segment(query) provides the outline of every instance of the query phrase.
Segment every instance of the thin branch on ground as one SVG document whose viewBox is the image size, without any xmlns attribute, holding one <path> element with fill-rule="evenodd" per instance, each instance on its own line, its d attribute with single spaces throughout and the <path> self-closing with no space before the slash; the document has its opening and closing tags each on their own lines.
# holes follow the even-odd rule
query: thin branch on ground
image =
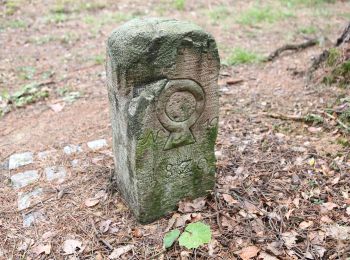
<svg viewBox="0 0 350 260">
<path fill-rule="evenodd" d="M 317 45 L 319 41 L 318 38 L 313 39 L 307 40 L 307 41 L 300 44 L 287 44 L 279 48 L 273 52 L 267 57 L 265 61 L 272 61 L 278 57 L 284 52 L 289 50 L 298 51 L 311 47 Z"/>
</svg>

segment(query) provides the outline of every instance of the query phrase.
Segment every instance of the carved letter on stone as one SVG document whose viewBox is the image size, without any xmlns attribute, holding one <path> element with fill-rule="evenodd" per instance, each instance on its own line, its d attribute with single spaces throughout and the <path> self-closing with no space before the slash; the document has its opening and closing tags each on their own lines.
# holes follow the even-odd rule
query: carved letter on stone
<svg viewBox="0 0 350 260">
<path fill-rule="evenodd" d="M 215 41 L 212 36 L 194 24 L 175 20 L 150 18 L 133 20 L 116 29 L 108 39 L 107 54 L 107 85 L 111 111 L 115 168 L 115 177 L 119 190 L 140 222 L 148 223 L 174 210 L 179 200 L 186 198 L 194 198 L 205 195 L 215 186 L 215 159 L 214 150 L 217 133 L 219 98 L 217 83 L 220 62 Z"/>
</svg>

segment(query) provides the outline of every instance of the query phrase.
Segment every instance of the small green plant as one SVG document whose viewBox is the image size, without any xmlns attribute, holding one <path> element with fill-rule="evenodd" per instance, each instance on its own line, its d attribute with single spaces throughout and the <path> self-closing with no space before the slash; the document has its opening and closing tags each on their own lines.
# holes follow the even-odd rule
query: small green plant
<svg viewBox="0 0 350 260">
<path fill-rule="evenodd" d="M 20 8 L 21 4 L 21 0 L 7 0 L 9 1 L 5 1 L 5 14 L 8 15 L 12 15 Z"/>
<path fill-rule="evenodd" d="M 0 96 L 0 117 L 9 112 L 14 108 L 20 108 L 46 98 L 50 95 L 47 89 L 43 89 L 41 85 L 35 82 L 31 83 L 23 86 L 22 88 L 11 95 L 7 91 L 3 91 L 3 92 Z"/>
<path fill-rule="evenodd" d="M 174 7 L 175 8 L 180 11 L 183 11 L 185 8 L 185 0 L 173 0 L 172 3 L 172 4 Z"/>
<path fill-rule="evenodd" d="M 41 75 L 42 79 L 47 79 L 52 77 L 55 73 L 54 71 L 50 70 L 46 71 L 44 71 Z"/>
<path fill-rule="evenodd" d="M 211 21 L 211 22 L 215 24 L 228 18 L 230 15 L 231 14 L 230 11 L 227 6 L 221 5 L 217 6 L 216 6 L 212 9 L 207 12 L 207 14 L 209 17 Z"/>
<path fill-rule="evenodd" d="M 340 138 L 336 138 L 338 139 L 336 140 L 338 144 L 346 148 L 350 147 L 350 142 L 348 138 L 344 137 L 338 137 Z"/>
<path fill-rule="evenodd" d="M 106 24 L 113 23 L 119 23 L 134 18 L 135 16 L 129 13 L 113 12 L 111 13 L 106 13 L 102 16 L 96 16 L 90 15 L 84 16 L 83 20 L 86 24 L 91 25 L 91 30 L 95 33 L 97 33 L 101 28 L 103 26 Z"/>
<path fill-rule="evenodd" d="M 306 6 L 311 7 L 324 4 L 327 3 L 335 3 L 335 0 L 280 0 L 281 3 L 286 5 L 289 7 L 294 7 L 299 5 L 303 5 Z"/>
<path fill-rule="evenodd" d="M 175 242 L 179 237 L 179 245 L 187 248 L 188 249 L 193 249 L 203 245 L 210 242 L 211 238 L 211 231 L 209 226 L 201 222 L 196 222 L 188 224 L 182 234 L 180 235 L 181 232 L 177 229 L 171 231 L 166 234 L 163 240 L 163 245 L 165 249 L 170 248 Z"/>
<path fill-rule="evenodd" d="M 336 83 L 337 83 L 339 87 L 344 88 L 348 88 L 350 84 L 350 60 L 349 60 L 337 65 L 336 65 L 334 69 L 327 75 L 323 78 L 323 83 L 327 84 L 325 85 L 330 85 Z"/>
<path fill-rule="evenodd" d="M 338 49 L 334 48 L 330 48 L 328 51 L 329 53 L 326 63 L 329 67 L 335 66 L 339 59 L 341 55 L 340 51 Z"/>
<path fill-rule="evenodd" d="M 58 89 L 57 90 L 57 94 L 62 97 L 63 97 L 63 100 L 69 103 L 72 103 L 81 97 L 81 93 L 78 91 L 71 91 L 69 87 L 65 86 L 67 87 L 62 87 Z"/>
<path fill-rule="evenodd" d="M 241 48 L 234 48 L 226 61 L 228 65 L 235 65 L 251 63 L 257 63 L 262 61 L 263 59 L 264 58 L 260 55 L 254 52 Z"/>
<path fill-rule="evenodd" d="M 51 23 L 56 24 L 66 22 L 69 18 L 67 14 L 65 13 L 50 13 L 52 14 L 48 14 L 45 18 L 45 22 L 47 23 Z"/>
<path fill-rule="evenodd" d="M 71 32 L 68 32 L 66 33 L 61 36 L 57 38 L 60 42 L 60 43 L 64 44 L 68 44 L 68 45 L 73 43 L 79 40 L 80 39 L 79 35 L 76 34 Z"/>
<path fill-rule="evenodd" d="M 317 124 L 322 124 L 324 121 L 323 117 L 319 115 L 315 114 L 307 114 L 304 119 L 305 119 L 306 122 Z"/>
<path fill-rule="evenodd" d="M 97 55 L 92 58 L 94 60 L 95 64 L 96 64 L 100 65 L 105 63 L 105 56 L 103 55 Z"/>
<path fill-rule="evenodd" d="M 166 249 L 171 247 L 177 239 L 179 237 L 180 233 L 181 232 L 177 229 L 173 230 L 169 232 L 164 236 L 163 240 L 163 244 L 165 248 Z"/>
<path fill-rule="evenodd" d="M 19 73 L 19 78 L 26 80 L 29 80 L 33 78 L 35 74 L 36 70 L 36 68 L 31 66 L 23 66 L 18 69 Z"/>
<path fill-rule="evenodd" d="M 10 28 L 14 29 L 21 28 L 25 28 L 27 27 L 27 23 L 23 20 L 17 19 L 16 20 L 12 20 L 6 21 L 2 24 L 0 25 L 0 29 Z"/>
<path fill-rule="evenodd" d="M 317 28 L 315 26 L 309 25 L 311 26 L 307 26 L 298 28 L 297 32 L 300 33 L 309 35 L 311 34 L 315 34 L 317 32 Z"/>
<path fill-rule="evenodd" d="M 314 204 L 318 205 L 322 205 L 324 202 L 324 200 L 317 198 L 311 198 L 311 202 Z"/>
<path fill-rule="evenodd" d="M 281 20 L 288 17 L 293 17 L 293 14 L 289 11 L 281 10 L 274 8 L 270 6 L 254 6 L 240 14 L 236 20 L 239 24 L 248 25 L 252 26 L 261 23 L 273 23 L 279 20 Z"/>
</svg>

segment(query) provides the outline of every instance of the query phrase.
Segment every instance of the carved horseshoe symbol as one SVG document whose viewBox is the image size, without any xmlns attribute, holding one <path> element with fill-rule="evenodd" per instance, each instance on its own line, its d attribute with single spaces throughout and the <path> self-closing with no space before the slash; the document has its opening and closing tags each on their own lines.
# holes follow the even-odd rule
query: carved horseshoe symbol
<svg viewBox="0 0 350 260">
<path fill-rule="evenodd" d="M 157 116 L 160 122 L 167 131 L 171 132 L 164 147 L 164 150 L 167 150 L 190 144 L 192 144 L 196 142 L 195 138 L 192 133 L 190 128 L 194 125 L 203 112 L 205 105 L 205 94 L 201 86 L 195 82 L 191 80 L 186 79 L 180 80 L 170 80 L 164 88 L 161 93 L 157 105 Z M 186 93 L 192 95 L 195 100 L 195 106 L 191 114 L 187 114 L 183 120 L 176 120 L 170 116 L 167 112 L 167 106 L 169 106 L 169 102 L 172 95 L 176 93 Z M 184 99 L 181 99 L 176 101 L 185 103 L 189 101 Z"/>
</svg>

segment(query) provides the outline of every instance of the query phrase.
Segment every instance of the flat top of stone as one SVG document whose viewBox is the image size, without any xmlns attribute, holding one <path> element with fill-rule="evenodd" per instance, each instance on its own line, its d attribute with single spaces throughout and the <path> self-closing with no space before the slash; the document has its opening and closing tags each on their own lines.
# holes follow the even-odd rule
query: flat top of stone
<svg viewBox="0 0 350 260">
<path fill-rule="evenodd" d="M 212 41 L 216 47 L 213 37 L 208 33 L 204 31 L 201 27 L 190 22 L 180 21 L 174 19 L 156 18 L 136 18 L 126 23 L 114 30 L 108 40 L 108 47 L 111 55 L 118 57 L 117 66 L 120 67 L 128 68 L 137 62 L 140 58 L 144 57 L 160 67 L 165 66 L 169 66 L 169 62 L 174 62 L 173 58 L 176 53 L 177 46 L 179 46 L 187 38 L 188 43 L 194 43 L 193 45 L 200 48 L 202 44 L 206 45 L 208 39 Z M 151 57 L 145 54 L 151 54 Z"/>
<path fill-rule="evenodd" d="M 99 140 L 94 140 L 87 143 L 87 145 L 90 149 L 94 150 L 97 150 L 102 148 L 106 146 L 107 146 L 107 141 L 104 139 L 97 139 Z"/>
<path fill-rule="evenodd" d="M 26 186 L 34 182 L 39 179 L 38 171 L 36 170 L 30 170 L 25 172 L 14 174 L 16 175 L 11 176 L 11 180 L 14 187 L 15 188 L 21 188 Z"/>
<path fill-rule="evenodd" d="M 31 152 L 23 152 L 25 153 L 20 153 L 11 155 L 9 159 L 9 169 L 14 169 L 19 167 L 22 166 L 29 164 L 33 162 L 33 153 Z"/>
</svg>

